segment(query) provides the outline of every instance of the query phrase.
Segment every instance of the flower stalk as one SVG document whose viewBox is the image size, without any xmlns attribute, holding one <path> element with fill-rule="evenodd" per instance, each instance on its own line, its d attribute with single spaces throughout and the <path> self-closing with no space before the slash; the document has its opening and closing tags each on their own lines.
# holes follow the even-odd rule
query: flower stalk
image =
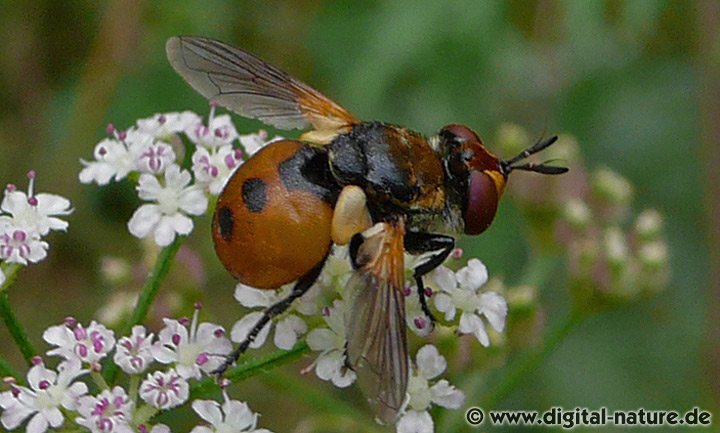
<svg viewBox="0 0 720 433">
<path fill-rule="evenodd" d="M 224 377 L 235 383 L 262 373 L 264 373 L 293 361 L 310 352 L 310 349 L 304 340 L 299 342 L 290 351 L 278 350 L 265 356 L 247 359 L 227 371 Z M 213 377 L 207 377 L 202 380 L 192 383 L 190 390 L 191 399 L 206 397 L 218 391 L 219 386 Z"/>
<path fill-rule="evenodd" d="M 125 335 L 129 334 L 133 326 L 140 324 L 144 321 L 151 306 L 159 290 L 161 283 L 167 275 L 172 264 L 174 258 L 183 242 L 186 237 L 182 236 L 178 236 L 171 244 L 161 250 L 156 260 L 154 267 L 150 272 L 140 293 L 136 306 L 130 319 L 124 326 L 120 335 Z M 117 375 L 117 366 L 113 363 L 109 363 L 105 371 L 105 375 L 109 383 L 114 383 Z"/>
<path fill-rule="evenodd" d="M 32 357 L 36 355 L 37 353 L 31 344 L 23 327 L 13 311 L 8 299 L 8 287 L 12 284 L 21 265 L 14 263 L 6 267 L 4 271 L 6 276 L 6 280 L 0 288 L 0 316 L 5 324 L 11 336 L 21 352 L 26 362 L 30 365 Z"/>
<path fill-rule="evenodd" d="M 141 291 L 136 306 L 130 319 L 125 325 L 121 331 L 122 335 L 129 334 L 133 326 L 140 324 L 144 321 L 151 306 L 159 290 L 161 283 L 167 275 L 175 257 L 185 237 L 179 235 L 171 244 L 161 250 L 157 258 L 153 269 L 151 270 Z"/>
</svg>

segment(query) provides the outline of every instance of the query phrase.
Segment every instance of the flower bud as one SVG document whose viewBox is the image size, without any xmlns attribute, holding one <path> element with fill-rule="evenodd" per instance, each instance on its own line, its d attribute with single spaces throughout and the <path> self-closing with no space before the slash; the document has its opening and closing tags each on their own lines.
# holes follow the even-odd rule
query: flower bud
<svg viewBox="0 0 720 433">
<path fill-rule="evenodd" d="M 578 199 L 570 199 L 565 204 L 563 208 L 563 216 L 573 228 L 580 229 L 587 227 L 592 217 L 591 211 L 587 204 L 583 201 Z"/>
<path fill-rule="evenodd" d="M 656 239 L 661 235 L 663 222 L 661 214 L 656 209 L 648 209 L 639 214 L 635 223 L 635 230 L 639 237 L 644 240 L 652 240 Z"/>
<path fill-rule="evenodd" d="M 633 188 L 629 181 L 617 173 L 607 168 L 600 168 L 593 173 L 592 180 L 592 187 L 594 192 L 601 198 L 613 205 L 617 205 L 624 206 L 629 204 L 632 199 L 633 193 Z"/>
</svg>

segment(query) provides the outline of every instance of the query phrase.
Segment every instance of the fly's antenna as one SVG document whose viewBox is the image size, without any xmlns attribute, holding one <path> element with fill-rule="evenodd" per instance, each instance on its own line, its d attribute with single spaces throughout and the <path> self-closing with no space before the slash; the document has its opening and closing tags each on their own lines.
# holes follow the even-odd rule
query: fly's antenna
<svg viewBox="0 0 720 433">
<path fill-rule="evenodd" d="M 547 148 L 556 142 L 558 138 L 556 135 L 545 140 L 540 139 L 534 144 L 509 160 L 500 161 L 500 165 L 504 175 L 507 176 L 511 171 L 516 170 L 530 171 L 550 175 L 556 175 L 566 173 L 569 169 L 565 167 L 547 165 L 548 161 L 539 164 L 529 163 L 518 165 L 515 164 Z"/>
</svg>

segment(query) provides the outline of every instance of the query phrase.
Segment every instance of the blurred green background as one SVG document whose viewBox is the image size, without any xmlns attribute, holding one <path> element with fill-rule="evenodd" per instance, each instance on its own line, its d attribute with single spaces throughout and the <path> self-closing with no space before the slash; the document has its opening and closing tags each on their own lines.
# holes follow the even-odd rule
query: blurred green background
<svg viewBox="0 0 720 433">
<path fill-rule="evenodd" d="M 208 104 L 173 72 L 165 59 L 164 42 L 171 35 L 191 34 L 215 37 L 253 52 L 322 91 L 360 117 L 398 123 L 430 134 L 446 123 L 466 123 L 479 132 L 490 146 L 499 124 L 510 121 L 526 127 L 531 135 L 568 133 L 576 136 L 588 167 L 609 166 L 635 184 L 635 209 L 654 207 L 664 213 L 672 267 L 671 287 L 654 298 L 599 314 L 584 323 L 502 403 L 501 408 L 544 410 L 552 406 L 673 409 L 686 410 L 696 405 L 713 411 L 718 428 L 720 381 L 720 5 L 718 1 L 468 1 L 452 2 L 334 1 L 195 2 L 153 1 L 30 0 L 0 4 L 0 182 L 24 185 L 27 170 L 38 170 L 37 190 L 68 196 L 74 205 L 68 234 L 52 234 L 49 260 L 24 270 L 9 296 L 36 347 L 42 347 L 41 330 L 71 314 L 87 322 L 108 299 L 109 290 L 99 277 L 101 257 L 111 255 L 138 262 L 143 251 L 124 226 L 138 203 L 129 183 L 103 189 L 78 183 L 79 158 L 90 158 L 109 121 L 122 129 L 157 112 L 191 109 L 204 115 Z M 463 242 L 469 257 L 477 256 L 487 264 L 491 275 L 503 275 L 510 284 L 528 259 L 521 215 L 512 199 L 504 201 L 494 226 L 483 236 Z M 212 254 L 207 217 L 202 217 L 188 244 L 188 259 L 201 263 L 191 285 L 201 292 L 213 320 L 230 327 L 240 310 L 231 300 L 233 283 Z M 301 401 L 288 402 L 280 389 L 251 380 L 243 397 L 262 414 L 261 426 L 278 431 L 289 431 L 314 409 Z M 568 310 L 564 287 L 541 287 L 540 300 L 550 325 Z M 20 368 L 21 358 L 0 326 L 0 353 Z M 256 131 L 262 124 L 235 117 L 240 133 Z M 292 372 L 310 362 L 306 360 L 291 366 Z M 316 387 L 337 394 L 327 383 Z M 619 431 L 623 429 L 598 428 L 591 431 Z M 461 410 L 444 416 L 463 417 Z"/>
</svg>

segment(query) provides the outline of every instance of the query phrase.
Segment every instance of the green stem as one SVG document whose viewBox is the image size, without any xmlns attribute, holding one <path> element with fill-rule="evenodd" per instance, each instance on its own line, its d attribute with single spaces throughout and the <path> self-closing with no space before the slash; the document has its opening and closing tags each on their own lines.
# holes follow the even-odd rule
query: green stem
<svg viewBox="0 0 720 433">
<path fill-rule="evenodd" d="M 135 412 L 132 422 L 132 424 L 136 427 L 142 424 L 146 424 L 149 420 L 159 412 L 159 410 L 149 405 L 141 405 Z"/>
<path fill-rule="evenodd" d="M 4 266 L 0 266 L 0 268 L 5 275 L 5 280 L 1 286 L 0 284 L 0 292 L 6 291 L 14 282 L 16 278 L 17 274 L 22 267 L 23 266 L 17 263 L 11 263 Z"/>
<path fill-rule="evenodd" d="M 110 388 L 104 377 L 98 372 L 96 371 L 91 371 L 90 374 L 91 377 L 100 390 L 109 390 Z"/>
<path fill-rule="evenodd" d="M 588 313 L 574 308 L 566 317 L 551 330 L 547 334 L 543 346 L 531 351 L 525 353 L 518 359 L 504 370 L 504 374 L 485 395 L 481 402 L 481 407 L 486 410 L 492 410 L 519 385 L 524 377 L 528 374 L 536 370 L 542 363 L 559 345 L 584 319 L 588 317 Z"/>
<path fill-rule="evenodd" d="M 128 394 L 130 398 L 133 402 L 137 404 L 137 400 L 140 381 L 140 376 L 137 374 L 132 374 L 130 377 L 129 391 Z"/>
<path fill-rule="evenodd" d="M 149 273 L 140 294 L 135 308 L 129 321 L 125 324 L 120 333 L 121 336 L 129 335 L 133 326 L 142 323 L 145 319 L 150 308 L 159 290 L 160 285 L 168 273 L 174 258 L 186 236 L 177 236 L 171 244 L 163 248 L 158 255 L 154 267 Z M 113 363 L 109 362 L 106 366 L 105 371 L 105 375 L 109 383 L 115 383 L 117 375 L 118 367 Z"/>
<path fill-rule="evenodd" d="M 184 236 L 177 236 L 171 244 L 161 250 L 156 260 L 155 266 L 148 276 L 140 294 L 137 304 L 129 321 L 123 329 L 121 335 L 126 335 L 130 334 L 132 327 L 143 322 L 159 290 L 161 283 L 168 273 L 174 258 L 182 243 L 187 238 Z"/>
<path fill-rule="evenodd" d="M 30 365 L 33 357 L 37 353 L 32 346 L 23 327 L 15 315 L 9 302 L 8 293 L 8 289 L 14 281 L 21 265 L 14 263 L 3 269 L 6 279 L 0 288 L 0 316 L 5 324 L 11 336 L 20 350 L 26 362 Z"/>
<path fill-rule="evenodd" d="M 265 373 L 271 370 L 294 360 L 309 352 L 310 350 L 306 342 L 302 341 L 298 343 L 290 351 L 279 350 L 265 356 L 256 358 L 248 359 L 234 367 L 229 369 L 224 376 L 232 382 L 238 382 L 261 373 Z M 191 399 L 203 397 L 219 390 L 219 387 L 213 378 L 206 378 L 191 385 Z"/>
</svg>

